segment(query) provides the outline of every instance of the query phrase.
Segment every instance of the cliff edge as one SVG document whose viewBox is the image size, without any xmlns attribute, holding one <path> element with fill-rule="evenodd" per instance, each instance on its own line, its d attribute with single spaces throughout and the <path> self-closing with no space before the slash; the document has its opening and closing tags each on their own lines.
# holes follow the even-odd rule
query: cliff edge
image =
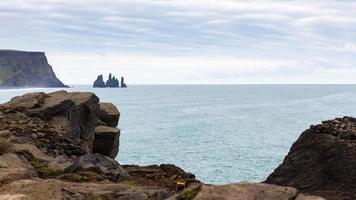
<svg viewBox="0 0 356 200">
<path fill-rule="evenodd" d="M 17 87 L 15 88 L 24 87 L 67 87 L 56 76 L 52 68 L 48 63 L 45 53 L 41 52 L 31 52 L 8 50 L 0 50 L 0 87 L 8 88 Z"/>
</svg>

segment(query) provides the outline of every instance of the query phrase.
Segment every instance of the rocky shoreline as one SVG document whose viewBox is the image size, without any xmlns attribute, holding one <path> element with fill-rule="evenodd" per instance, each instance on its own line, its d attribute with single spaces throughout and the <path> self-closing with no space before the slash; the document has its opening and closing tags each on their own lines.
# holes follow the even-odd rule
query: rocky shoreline
<svg viewBox="0 0 356 200">
<path fill-rule="evenodd" d="M 292 147 L 284 161 L 267 179 L 264 183 L 239 183 L 219 186 L 202 184 L 193 174 L 184 171 L 177 166 L 165 164 L 148 166 L 120 165 L 115 159 L 119 152 L 120 134 L 119 124 L 120 112 L 113 104 L 101 102 L 95 94 L 87 92 L 74 92 L 59 91 L 51 93 L 30 93 L 12 99 L 8 102 L 0 105 L 0 200 L 34 199 L 38 200 L 57 199 L 91 199 L 95 200 L 110 199 L 153 199 L 157 200 L 166 199 L 188 200 L 192 199 L 209 200 L 228 200 L 232 199 L 243 200 L 291 200 L 356 199 L 356 188 L 354 184 L 356 180 L 356 119 L 347 117 L 324 122 L 305 131 Z"/>
</svg>

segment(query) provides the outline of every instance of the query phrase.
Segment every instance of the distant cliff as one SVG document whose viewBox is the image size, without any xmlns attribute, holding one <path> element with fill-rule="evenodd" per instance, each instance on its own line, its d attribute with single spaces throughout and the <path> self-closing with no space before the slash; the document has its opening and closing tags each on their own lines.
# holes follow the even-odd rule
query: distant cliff
<svg viewBox="0 0 356 200">
<path fill-rule="evenodd" d="M 52 68 L 48 63 L 44 52 L 31 52 L 8 50 L 0 50 L 0 87 L 67 87 L 56 76 Z"/>
</svg>

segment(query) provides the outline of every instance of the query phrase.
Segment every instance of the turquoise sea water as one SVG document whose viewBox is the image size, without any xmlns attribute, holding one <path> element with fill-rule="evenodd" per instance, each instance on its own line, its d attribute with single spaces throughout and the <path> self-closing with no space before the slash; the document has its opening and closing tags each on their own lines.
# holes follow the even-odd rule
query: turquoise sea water
<svg viewBox="0 0 356 200">
<path fill-rule="evenodd" d="M 143 165 L 165 163 L 175 164 L 195 174 L 197 178 L 205 182 L 218 184 L 234 182 L 253 181 L 262 181 L 280 164 L 287 153 L 291 145 L 305 129 L 311 125 L 324 120 L 347 115 L 356 117 L 356 85 L 237 85 L 213 86 L 206 85 L 202 86 L 132 86 L 126 89 L 93 89 L 89 86 L 75 86 L 69 91 L 91 91 L 96 93 L 103 101 L 112 102 L 118 106 L 121 112 L 121 117 L 119 125 L 122 131 L 120 147 L 120 152 L 117 159 L 121 164 L 136 164 Z M 27 89 L 23 90 L 0 90 L 0 102 L 4 102 L 17 95 L 32 91 L 53 91 L 57 89 Z"/>
</svg>

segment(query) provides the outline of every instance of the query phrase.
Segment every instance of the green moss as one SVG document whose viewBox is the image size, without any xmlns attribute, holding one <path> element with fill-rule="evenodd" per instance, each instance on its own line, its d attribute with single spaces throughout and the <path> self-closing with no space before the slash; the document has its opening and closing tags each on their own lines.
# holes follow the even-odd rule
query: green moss
<svg viewBox="0 0 356 200">
<path fill-rule="evenodd" d="M 139 187 L 139 183 L 135 182 L 137 181 L 131 180 L 126 180 L 119 182 L 124 185 L 129 185 L 127 186 L 136 187 L 134 188 Z"/>
<path fill-rule="evenodd" d="M 93 197 L 93 200 L 105 200 L 108 198 L 104 197 L 106 196 L 101 195 Z"/>
<path fill-rule="evenodd" d="M 41 174 L 39 175 L 45 178 L 54 178 L 60 175 L 61 174 L 63 174 L 63 170 L 61 169 L 55 168 L 45 167 L 47 168 L 43 168 L 37 171 L 39 172 L 37 173 Z"/>
<path fill-rule="evenodd" d="M 196 197 L 200 190 L 200 187 L 196 186 L 194 186 L 192 187 L 187 189 L 183 191 L 183 193 L 179 195 L 176 199 L 177 200 L 192 200 Z"/>
<path fill-rule="evenodd" d="M 30 161 L 30 164 L 37 170 L 44 168 L 48 167 L 47 166 L 46 162 L 38 159 L 34 159 Z"/>
<path fill-rule="evenodd" d="M 63 170 L 61 169 L 48 167 L 47 163 L 44 161 L 38 159 L 34 159 L 30 161 L 30 163 L 35 169 L 38 173 L 41 178 L 54 178 L 60 175 L 61 174 L 63 174 Z"/>
<path fill-rule="evenodd" d="M 97 173 L 92 171 L 86 170 L 82 171 L 81 171 L 74 173 L 70 173 L 64 174 L 59 177 L 61 179 L 70 181 L 75 182 L 96 182 L 104 179 L 104 177 Z"/>
</svg>

